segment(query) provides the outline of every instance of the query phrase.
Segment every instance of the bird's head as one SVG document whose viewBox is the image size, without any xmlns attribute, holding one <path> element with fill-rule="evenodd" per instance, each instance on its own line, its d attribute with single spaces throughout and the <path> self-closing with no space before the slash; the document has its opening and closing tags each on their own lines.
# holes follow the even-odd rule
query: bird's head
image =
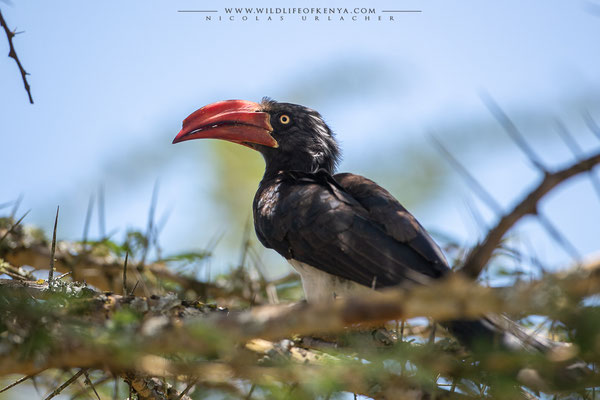
<svg viewBox="0 0 600 400">
<path fill-rule="evenodd" d="M 289 103 L 281 103 L 266 98 L 260 103 L 238 100 L 231 100 L 214 103 L 201 108 L 193 113 L 184 120 L 182 129 L 172 142 L 177 143 L 188 140 L 206 138 L 220 139 L 244 145 L 260 152 L 265 157 L 267 173 L 280 171 L 298 170 L 308 172 L 314 172 L 319 169 L 325 169 L 332 174 L 339 159 L 339 149 L 332 132 L 318 112 L 303 106 Z"/>
</svg>

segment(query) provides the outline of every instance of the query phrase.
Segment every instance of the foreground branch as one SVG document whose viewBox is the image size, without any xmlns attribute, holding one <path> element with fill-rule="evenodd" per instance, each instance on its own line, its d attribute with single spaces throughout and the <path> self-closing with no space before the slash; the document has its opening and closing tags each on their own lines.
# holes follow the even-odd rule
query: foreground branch
<svg viewBox="0 0 600 400">
<path fill-rule="evenodd" d="M 132 309 L 145 315 L 143 323 L 133 336 L 119 336 L 118 341 L 129 351 L 173 352 L 188 351 L 205 354 L 235 347 L 236 343 L 245 343 L 256 338 L 275 340 L 300 335 L 337 333 L 357 324 L 364 326 L 376 326 L 391 320 L 428 316 L 440 321 L 463 318 L 478 318 L 491 313 L 550 315 L 554 319 L 567 319 L 571 317 L 572 306 L 585 297 L 600 292 L 600 269 L 550 275 L 539 281 L 519 284 L 508 288 L 486 288 L 459 276 L 425 287 L 421 286 L 408 290 L 393 289 L 364 296 L 337 300 L 333 303 L 259 306 L 247 311 L 235 312 L 217 312 L 218 308 L 207 306 L 201 303 L 180 301 L 174 296 L 144 298 L 111 294 L 100 294 L 72 303 L 77 310 L 87 304 L 88 311 L 83 321 L 99 323 L 120 309 Z M 0 356 L 0 375 L 12 373 L 32 374 L 42 369 L 53 367 L 67 368 L 100 366 L 107 362 L 118 348 L 114 344 L 108 348 L 97 342 L 84 342 L 74 336 L 71 340 L 63 339 L 60 344 L 67 347 L 48 360 L 48 364 Z M 35 297 L 44 299 L 54 295 L 61 287 L 50 290 L 49 284 L 6 280 L 0 280 L 0 286 L 7 299 Z M 65 328 L 67 338 L 74 333 Z"/>
<path fill-rule="evenodd" d="M 592 170 L 596 165 L 600 163 L 600 154 L 595 154 L 568 167 L 553 173 L 546 173 L 542 182 L 509 212 L 502 217 L 495 227 L 490 230 L 482 242 L 472 249 L 468 255 L 464 264 L 460 271 L 470 278 L 477 278 L 491 258 L 494 251 L 499 245 L 504 236 L 520 219 L 529 214 L 536 214 L 539 201 L 549 192 L 561 183 L 574 176 L 580 173 Z"/>
<path fill-rule="evenodd" d="M 350 341 L 351 356 L 338 352 L 329 356 L 314 350 L 301 349 L 303 341 L 279 340 L 302 336 L 365 332 L 370 339 L 372 329 L 392 320 L 425 316 L 441 320 L 479 317 L 493 313 L 549 315 L 553 319 L 577 325 L 576 318 L 586 318 L 586 314 L 580 306 L 582 298 L 600 292 L 600 268 L 592 262 L 590 269 L 578 269 L 573 272 L 547 275 L 537 282 L 520 283 L 510 288 L 485 288 L 458 274 L 446 280 L 406 290 L 395 289 L 373 293 L 357 298 L 341 298 L 331 303 L 258 306 L 246 311 L 229 311 L 195 301 L 182 301 L 175 295 L 140 297 L 98 292 L 79 283 L 55 281 L 0 280 L 0 313 L 4 314 L 5 335 L 0 338 L 0 376 L 11 374 L 33 375 L 48 369 L 98 369 L 123 378 L 148 399 L 160 399 L 151 378 L 162 377 L 227 391 L 236 391 L 235 380 L 249 381 L 258 385 L 270 386 L 275 382 L 304 386 L 308 382 L 336 382 L 336 388 L 381 399 L 402 397 L 414 392 L 457 397 L 435 385 L 424 385 L 415 375 L 394 373 L 378 367 L 387 359 L 409 360 L 422 373 L 440 374 L 448 379 L 482 379 L 482 370 L 514 379 L 516 372 L 523 367 L 539 369 L 544 383 L 563 373 L 566 360 L 586 356 L 586 361 L 597 361 L 600 357 L 573 346 L 544 354 L 524 351 L 520 353 L 492 352 L 476 364 L 438 344 L 416 345 L 405 343 L 386 349 L 385 354 Z M 37 346 L 31 339 L 40 336 L 44 338 Z M 369 366 L 359 361 L 356 357 L 371 360 Z M 536 382 L 518 380 L 531 388 Z M 138 386 L 145 381 L 149 387 Z"/>
</svg>

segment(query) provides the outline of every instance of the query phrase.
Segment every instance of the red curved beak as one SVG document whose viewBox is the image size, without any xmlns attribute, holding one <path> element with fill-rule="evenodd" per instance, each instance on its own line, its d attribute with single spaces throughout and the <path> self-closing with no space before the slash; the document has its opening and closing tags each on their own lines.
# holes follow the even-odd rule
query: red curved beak
<svg viewBox="0 0 600 400">
<path fill-rule="evenodd" d="M 225 140 L 241 144 L 252 143 L 273 147 L 278 147 L 278 143 L 270 134 L 273 130 L 268 113 L 260 111 L 260 104 L 242 100 L 227 100 L 208 105 L 197 110 L 185 119 L 181 130 L 173 140 L 173 144 L 188 140 L 208 138 Z"/>
</svg>

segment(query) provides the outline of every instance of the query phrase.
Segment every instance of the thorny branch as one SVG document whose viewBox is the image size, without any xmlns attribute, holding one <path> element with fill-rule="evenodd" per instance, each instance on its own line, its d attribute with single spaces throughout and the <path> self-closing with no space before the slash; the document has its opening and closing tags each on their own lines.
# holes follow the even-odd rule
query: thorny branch
<svg viewBox="0 0 600 400">
<path fill-rule="evenodd" d="M 73 299 L 68 307 L 87 310 L 79 321 L 63 316 L 62 321 L 51 328 L 58 339 L 49 353 L 39 352 L 34 360 L 15 357 L 14 353 L 0 355 L 0 376 L 27 370 L 38 372 L 48 369 L 91 368 L 100 369 L 123 376 L 143 399 L 173 399 L 164 388 L 158 394 L 151 378 L 144 390 L 135 385 L 141 377 L 193 377 L 204 386 L 234 389 L 228 386 L 233 378 L 268 384 L 273 379 L 280 379 L 284 382 L 298 382 L 315 380 L 317 375 L 328 371 L 344 381 L 342 386 L 357 393 L 374 395 L 369 386 L 348 377 L 348 369 L 343 365 L 338 365 L 333 372 L 327 362 L 333 358 L 291 345 L 281 345 L 263 340 L 250 339 L 252 332 L 244 332 L 247 327 L 268 323 L 282 313 L 290 317 L 296 310 L 288 306 L 279 306 L 275 317 L 270 316 L 274 310 L 264 308 L 257 316 L 249 312 L 227 314 L 222 310 L 195 302 L 180 301 L 174 296 L 144 298 L 97 293 L 88 298 Z M 0 281 L 0 301 L 4 292 L 11 300 L 31 297 L 49 300 L 61 291 L 61 286 L 48 290 L 50 283 Z M 112 338 L 106 337 L 108 329 L 104 327 L 105 321 L 123 310 L 133 310 L 144 315 L 142 324 L 135 331 L 123 332 Z M 256 357 L 280 357 L 301 364 L 309 364 L 314 367 L 298 371 L 256 364 Z M 164 358 L 156 354 L 193 354 L 205 356 L 216 351 L 221 355 L 221 362 L 182 363 L 172 357 Z M 386 390 L 408 390 L 407 380 L 398 381 L 390 375 Z M 235 328 L 230 334 L 227 321 L 230 317 Z M 81 331 L 83 326 L 95 332 L 92 336 Z M 245 343 L 246 347 L 241 349 L 235 343 Z M 104 339 L 90 341 L 91 336 Z M 66 283 L 62 288 L 71 288 Z"/>
<path fill-rule="evenodd" d="M 468 276 L 472 278 L 478 277 L 491 258 L 494 251 L 499 245 L 505 234 L 523 217 L 530 214 L 535 215 L 537 211 L 538 204 L 541 198 L 557 186 L 568 179 L 580 173 L 592 170 L 596 165 L 600 164 L 600 152 L 577 162 L 567 167 L 552 173 L 546 172 L 543 179 L 536 188 L 529 193 L 509 212 L 502 217 L 498 222 L 495 227 L 491 229 L 481 243 L 474 247 L 469 253 L 463 266 L 460 271 Z"/>
<path fill-rule="evenodd" d="M 84 281 L 103 290 L 112 291 L 122 287 L 123 261 L 112 255 L 100 255 L 85 251 L 82 245 L 74 243 L 58 242 L 55 253 L 55 267 L 57 272 L 64 273 L 73 271 L 77 280 Z M 193 278 L 174 273 L 163 262 L 155 262 L 140 266 L 132 263 L 127 264 L 128 277 L 139 277 L 141 273 L 147 272 L 163 280 L 171 281 L 180 285 L 185 289 L 193 290 L 200 295 L 204 297 L 208 295 L 216 297 L 225 295 L 225 291 L 216 285 L 211 283 L 201 282 Z M 48 269 L 51 251 L 43 240 L 19 241 L 4 257 L 12 265 L 28 265 L 40 270 Z"/>
<path fill-rule="evenodd" d="M 27 80 L 27 75 L 29 75 L 25 70 L 20 61 L 14 47 L 13 40 L 14 37 L 17 33 L 14 31 L 10 30 L 0 10 L 0 24 L 3 28 L 7 37 L 8 42 L 9 46 L 9 52 L 8 56 L 14 59 L 18 67 L 23 80 L 24 86 L 29 98 L 30 103 L 33 104 L 34 102 L 32 97 L 31 90 L 30 86 Z"/>
<path fill-rule="evenodd" d="M 295 335 L 329 334 L 344 331 L 347 327 L 359 324 L 363 326 L 376 326 L 391 320 L 428 316 L 440 321 L 461 318 L 474 318 L 493 313 L 550 315 L 559 320 L 569 317 L 565 313 L 571 303 L 600 292 L 600 270 L 595 263 L 587 270 L 577 269 L 570 273 L 549 274 L 539 281 L 518 284 L 512 287 L 496 288 L 483 287 L 458 275 L 442 282 L 435 282 L 430 286 L 421 286 L 408 290 L 393 289 L 364 296 L 341 299 L 332 303 L 258 306 L 246 311 L 237 312 L 222 310 L 197 302 L 182 301 L 173 296 L 147 298 L 98 293 L 75 302 L 73 307 L 83 307 L 86 303 L 88 311 L 83 318 L 88 324 L 104 322 L 105 318 L 122 309 L 132 309 L 147 315 L 141 328 L 130 338 L 119 338 L 135 349 L 151 353 L 160 352 L 194 351 L 203 354 L 260 338 L 266 340 L 277 340 Z M 0 375 L 11 373 L 33 374 L 47 368 L 90 367 L 108 364 L 122 368 L 133 367 L 122 360 L 109 361 L 111 353 L 119 350 L 111 345 L 105 348 L 99 343 L 85 343 L 67 330 L 64 337 L 72 336 L 72 340 L 64 340 L 59 353 L 47 359 L 47 364 L 0 356 Z M 11 280 L 0 280 L 0 289 L 12 299 L 33 297 L 43 299 L 54 295 L 55 291 L 47 291 L 51 284 Z M 205 340 L 213 337 L 211 332 L 219 335 L 219 340 L 212 342 Z"/>
</svg>

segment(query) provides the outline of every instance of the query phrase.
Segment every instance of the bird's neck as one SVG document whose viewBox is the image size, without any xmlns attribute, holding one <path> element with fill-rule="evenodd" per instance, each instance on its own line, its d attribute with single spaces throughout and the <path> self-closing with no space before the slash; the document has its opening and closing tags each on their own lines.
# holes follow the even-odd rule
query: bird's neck
<svg viewBox="0 0 600 400">
<path fill-rule="evenodd" d="M 269 179 L 275 177 L 283 171 L 297 171 L 307 173 L 314 173 L 320 170 L 324 170 L 333 175 L 334 171 L 335 163 L 326 159 L 327 158 L 318 159 L 308 154 L 305 155 L 296 153 L 292 154 L 279 153 L 274 157 L 265 156 L 265 173 L 263 179 Z"/>
</svg>

